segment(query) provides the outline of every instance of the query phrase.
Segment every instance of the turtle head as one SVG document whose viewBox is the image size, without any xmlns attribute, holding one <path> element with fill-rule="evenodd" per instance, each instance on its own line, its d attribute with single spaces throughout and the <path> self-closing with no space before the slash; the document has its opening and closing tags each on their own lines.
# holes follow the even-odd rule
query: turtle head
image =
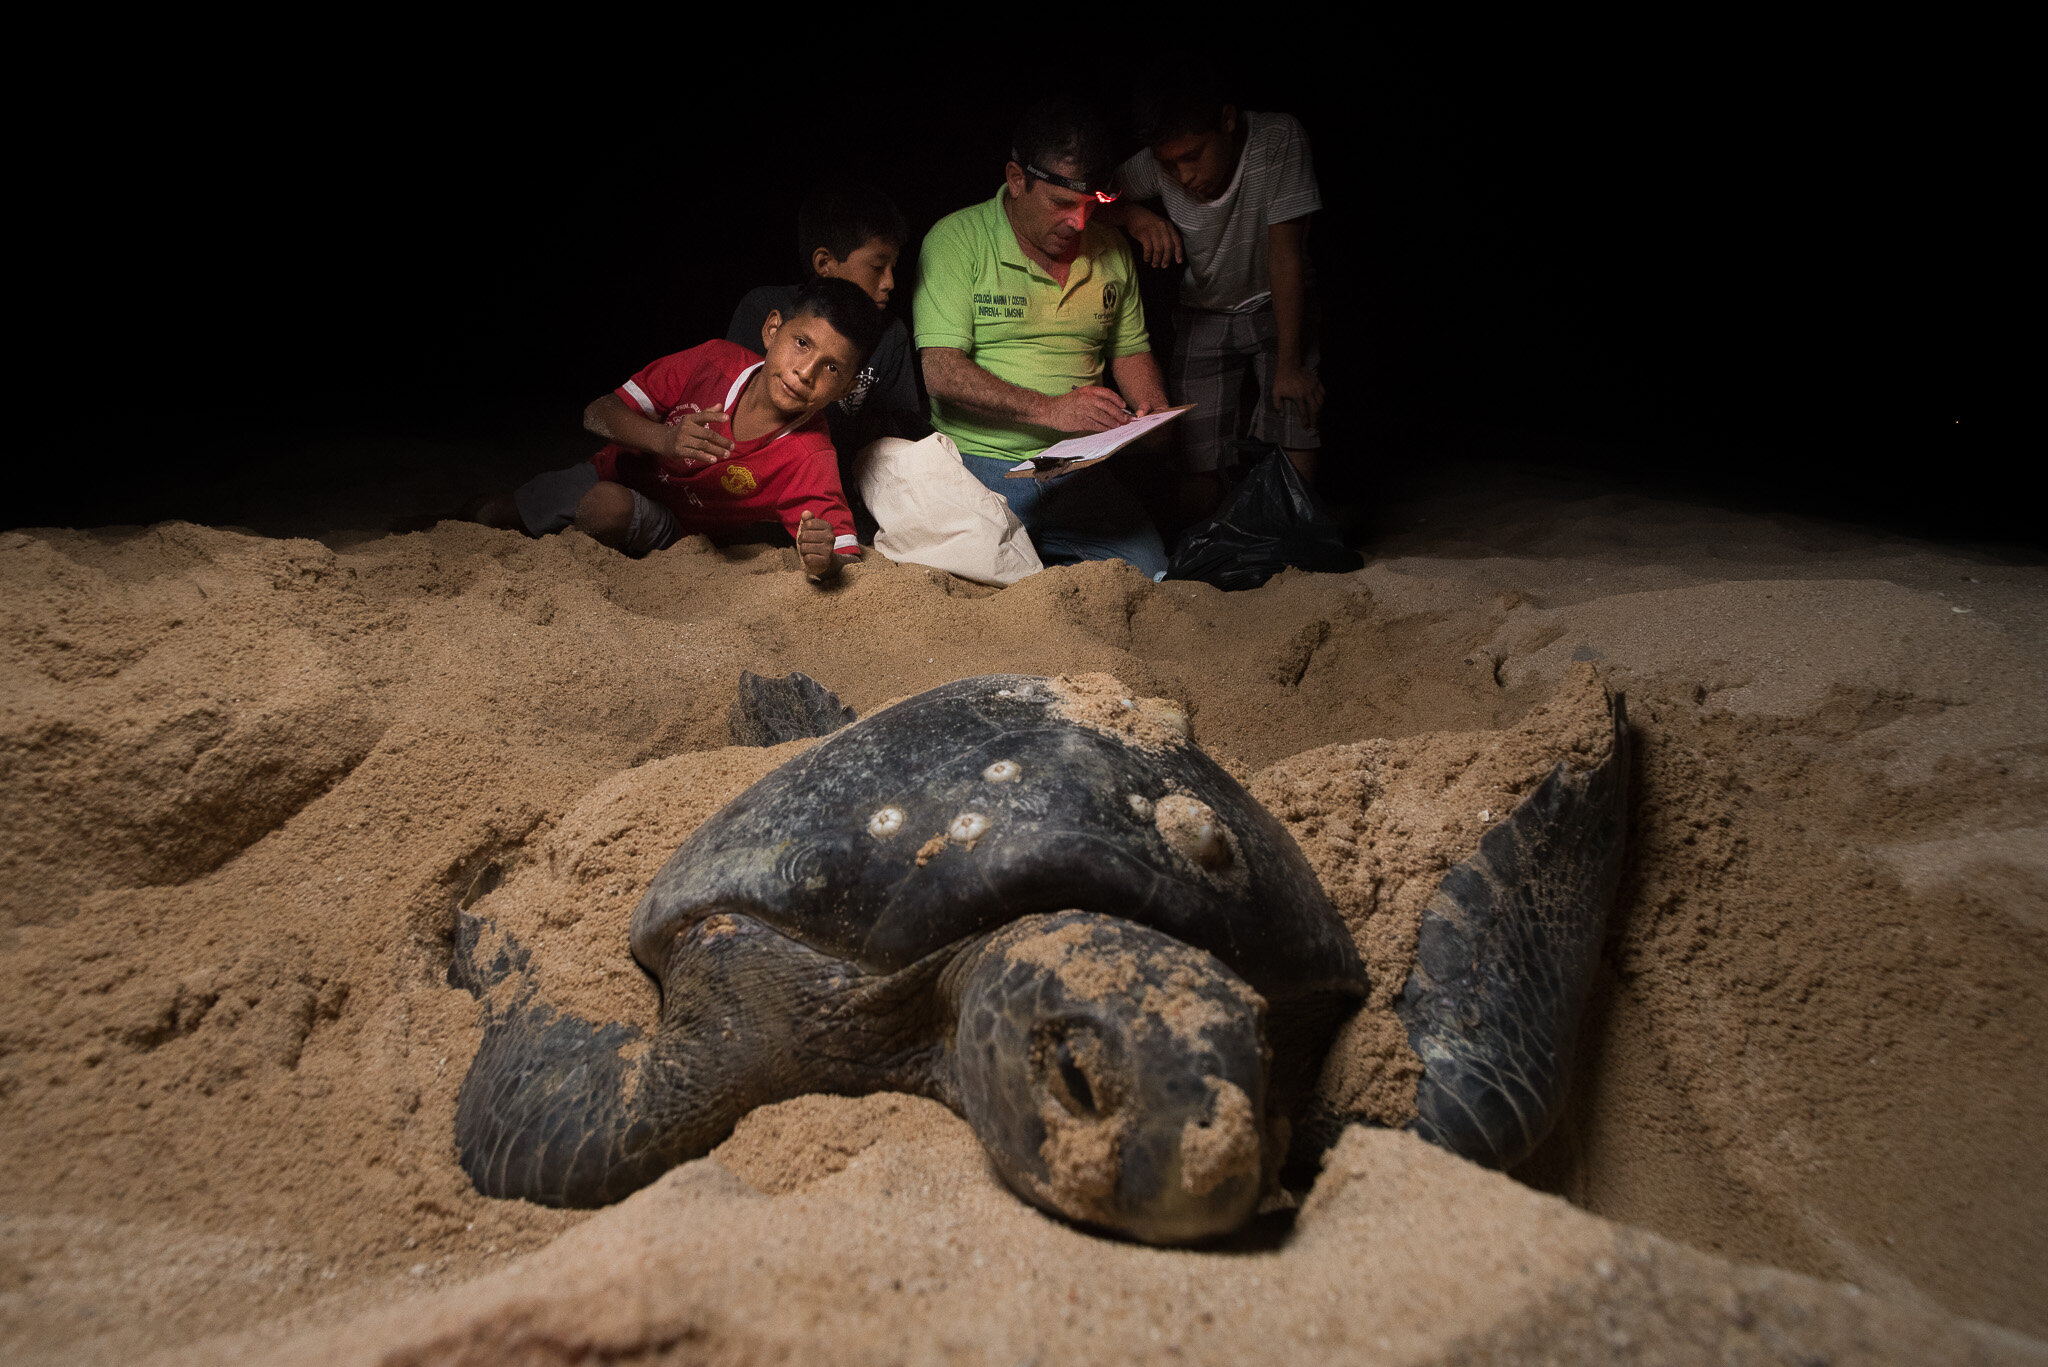
<svg viewBox="0 0 2048 1367">
<path fill-rule="evenodd" d="M 1170 936 L 1115 917 L 1070 911 L 1024 918 L 1002 930 L 961 966 L 955 1061 L 959 1104 L 1004 1180 L 1023 1197 L 1054 1213 L 1154 1244 L 1193 1243 L 1235 1229 L 1255 1211 L 1276 1157 L 1265 1117 L 1267 1061 L 1260 995 L 1219 960 Z"/>
</svg>

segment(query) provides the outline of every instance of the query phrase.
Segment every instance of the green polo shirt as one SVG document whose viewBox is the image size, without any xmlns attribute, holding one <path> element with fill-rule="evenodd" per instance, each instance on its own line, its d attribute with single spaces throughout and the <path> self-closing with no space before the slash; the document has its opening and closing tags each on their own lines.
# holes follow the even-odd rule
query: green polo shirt
<svg viewBox="0 0 2048 1367">
<path fill-rule="evenodd" d="M 931 228 L 920 249 L 918 285 L 913 305 L 915 346 L 956 348 L 1002 380 L 1046 394 L 1061 395 L 1078 386 L 1104 383 L 1106 360 L 1148 351 L 1149 343 L 1130 250 L 1121 233 L 1103 222 L 1090 222 L 1063 287 L 1024 254 L 1002 206 L 1006 191 L 1000 190 L 992 200 L 950 214 Z M 1070 434 L 1039 426 L 991 424 L 932 396 L 931 425 L 950 436 L 964 454 L 1012 460 L 1026 459 Z"/>
</svg>

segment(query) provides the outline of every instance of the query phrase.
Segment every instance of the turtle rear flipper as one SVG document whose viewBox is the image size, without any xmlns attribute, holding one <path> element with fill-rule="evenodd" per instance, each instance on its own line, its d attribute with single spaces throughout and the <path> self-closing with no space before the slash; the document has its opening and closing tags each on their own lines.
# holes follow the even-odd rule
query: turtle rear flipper
<svg viewBox="0 0 2048 1367">
<path fill-rule="evenodd" d="M 1505 820 L 1486 831 L 1474 855 L 1451 869 L 1423 911 L 1415 968 L 1394 1006 L 1425 1069 L 1417 1086 L 1415 1132 L 1446 1149 L 1490 1166 L 1505 1168 L 1527 1157 L 1550 1131 L 1565 1091 L 1580 1022 L 1620 873 L 1626 822 L 1628 754 L 1624 699 L 1617 693 L 1612 701 L 1613 743 L 1609 756 L 1596 766 L 1576 770 L 1563 761 Z"/>
<path fill-rule="evenodd" d="M 826 736 L 857 719 L 853 710 L 841 703 L 839 697 L 802 671 L 771 679 L 743 669 L 727 721 L 733 745 L 768 746 L 800 738 Z"/>
</svg>

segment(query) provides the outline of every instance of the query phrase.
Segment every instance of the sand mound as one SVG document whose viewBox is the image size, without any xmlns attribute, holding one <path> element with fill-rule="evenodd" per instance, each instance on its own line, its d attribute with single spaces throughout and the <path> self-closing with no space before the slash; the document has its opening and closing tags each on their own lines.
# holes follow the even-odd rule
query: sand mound
<svg viewBox="0 0 2048 1367">
<path fill-rule="evenodd" d="M 1320 747 L 1266 768 L 1254 777 L 1250 791 L 1286 825 L 1309 859 L 1353 936 L 1367 967 L 1371 993 L 1364 1009 L 1343 1026 L 1324 1071 L 1321 1089 L 1336 1109 L 1398 1127 L 1415 1118 L 1414 1091 L 1421 1067 L 1392 1008 L 1413 966 L 1423 906 L 1452 866 L 1472 854 L 1482 833 L 1506 815 L 1560 763 L 1582 768 L 1602 763 L 1612 752 L 1614 726 L 1609 694 L 1590 665 L 1572 665 L 1557 693 L 1508 729 L 1477 733 L 1440 733 Z"/>
<path fill-rule="evenodd" d="M 819 1136 L 815 1174 L 770 1196 L 730 1172 L 726 1151 L 677 1172 L 514 1267 L 355 1322 L 346 1349 L 318 1333 L 282 1346 L 267 1361 L 448 1365 L 824 1359 L 855 1364 L 989 1357 L 1047 1361 L 1519 1361 L 1531 1348 L 1553 1360 L 1876 1361 L 1947 1363 L 2026 1358 L 2032 1346 L 1984 1326 L 1933 1317 L 1793 1273 L 1735 1266 L 1643 1232 L 1619 1228 L 1399 1134 L 1354 1129 L 1337 1149 L 1284 1248 L 1159 1251 L 1090 1237 L 1021 1205 L 983 1170 L 971 1131 L 927 1100 L 811 1098 L 784 1104 L 759 1131 L 809 1128 Z M 228 1361 L 247 1341 L 207 1345 Z"/>
<path fill-rule="evenodd" d="M 1467 1360 L 1676 1356 L 1924 1361 L 2031 1355 L 2048 1326 L 2048 1203 L 2032 1152 L 2048 1118 L 2038 1067 L 2048 951 L 2040 572 L 1759 522 L 1592 506 L 1442 533 L 1350 576 L 1292 574 L 1238 596 L 1099 564 L 1049 572 L 998 593 L 919 568 L 872 562 L 820 593 L 773 551 L 685 546 L 633 563 L 572 534 L 537 542 L 460 526 L 335 549 L 190 527 L 0 535 L 0 807 L 8 823 L 0 993 L 1 1353 L 12 1361 L 120 1361 L 183 1344 L 186 1360 L 484 1361 L 1024 1358 Z M 1106 674 L 1173 707 L 1296 833 L 1366 952 L 1375 992 L 1325 1081 L 1398 1120 L 1414 1079 L 1387 1008 L 1422 899 L 1485 824 L 1561 759 L 1589 754 L 1600 687 L 1626 689 L 1638 737 L 1631 852 L 1568 1117 L 1514 1182 L 1387 1132 L 1351 1132 L 1296 1218 L 1276 1214 L 1232 1251 L 1160 1252 L 1079 1235 L 1009 1197 L 952 1115 L 914 1098 L 804 1099 L 752 1115 L 718 1152 L 595 1216 L 477 1198 L 453 1160 L 454 1093 L 479 1036 L 477 1004 L 444 980 L 456 905 L 499 868 L 481 908 L 527 944 L 551 1000 L 588 1017 L 651 1023 L 656 995 L 625 949 L 625 918 L 647 879 L 697 821 L 794 751 L 729 748 L 725 720 L 739 670 L 809 672 L 861 712 L 968 673 Z"/>
</svg>

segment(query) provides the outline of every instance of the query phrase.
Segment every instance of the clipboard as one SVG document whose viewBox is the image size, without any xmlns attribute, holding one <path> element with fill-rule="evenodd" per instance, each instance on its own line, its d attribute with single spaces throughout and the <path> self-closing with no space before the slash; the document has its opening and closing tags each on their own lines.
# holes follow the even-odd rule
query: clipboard
<svg viewBox="0 0 2048 1367">
<path fill-rule="evenodd" d="M 1151 413 L 1119 427 L 1067 439 L 1052 445 L 1035 457 L 1019 461 L 1004 476 L 1010 479 L 1033 478 L 1043 479 L 1066 474 L 1101 463 L 1126 445 L 1162 427 L 1197 405 L 1186 404 Z"/>
</svg>

